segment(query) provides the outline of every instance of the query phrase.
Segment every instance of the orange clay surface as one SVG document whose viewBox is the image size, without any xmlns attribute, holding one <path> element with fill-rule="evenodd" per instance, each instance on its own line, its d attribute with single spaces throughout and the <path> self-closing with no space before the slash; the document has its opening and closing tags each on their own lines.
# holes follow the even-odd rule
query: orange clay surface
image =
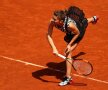
<svg viewBox="0 0 108 90">
<path fill-rule="evenodd" d="M 93 64 L 94 70 L 92 74 L 89 77 L 108 82 L 108 2 L 107 0 L 101 1 L 103 0 L 0 0 L 0 90 L 108 90 L 108 83 L 99 82 L 94 80 L 91 80 L 73 75 L 74 84 L 62 87 L 58 86 L 58 84 L 61 80 L 61 79 L 64 74 L 65 73 L 59 72 L 62 71 L 65 71 L 65 61 L 53 55 L 50 47 L 46 38 L 47 29 L 48 27 L 49 21 L 52 16 L 53 11 L 59 9 L 65 9 L 71 5 L 75 5 L 83 9 L 86 15 L 86 17 L 90 17 L 94 15 L 98 15 L 100 18 L 97 24 L 95 25 L 89 24 L 85 35 L 83 39 L 80 43 L 79 45 L 73 53 L 73 54 L 76 58 L 85 59 L 89 61 Z M 54 28 L 54 32 L 53 37 L 55 43 L 59 51 L 59 52 L 63 54 L 66 47 L 66 43 L 64 42 L 63 38 L 65 34 Z M 26 65 L 22 62 L 14 61 L 18 59 L 25 62 L 29 62 L 33 64 L 34 65 Z M 39 65 L 49 67 L 47 68 L 41 67 L 35 65 Z M 76 73 L 73 69 L 73 73 L 76 74 Z M 54 69 L 60 70 L 60 71 L 56 71 Z M 53 68 L 52 70 L 48 68 Z"/>
</svg>

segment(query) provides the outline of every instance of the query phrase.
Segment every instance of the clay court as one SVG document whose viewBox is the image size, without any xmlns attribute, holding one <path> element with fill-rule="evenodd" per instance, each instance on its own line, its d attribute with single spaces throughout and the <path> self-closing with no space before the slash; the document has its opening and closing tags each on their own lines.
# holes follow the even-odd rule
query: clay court
<svg viewBox="0 0 108 90">
<path fill-rule="evenodd" d="M 1 0 L 0 3 L 0 90 L 107 90 L 108 88 L 108 53 L 108 15 L 107 17 L 108 11 L 108 1 L 106 0 L 102 1 L 102 0 L 51 0 Z M 94 69 L 92 74 L 86 77 L 83 77 L 79 75 L 73 70 L 73 75 L 72 75 L 75 83 L 71 85 L 69 85 L 62 87 L 58 86 L 59 81 L 60 82 L 65 70 L 65 61 L 62 59 L 53 55 L 50 47 L 47 40 L 46 35 L 48 27 L 49 21 L 52 16 L 53 11 L 59 9 L 65 9 L 72 5 L 74 5 L 79 7 L 85 11 L 86 17 L 90 17 L 94 15 L 98 15 L 100 17 L 99 22 L 95 25 L 89 24 L 85 35 L 83 39 L 80 43 L 76 50 L 73 52 L 73 56 L 80 59 L 85 59 L 89 61 L 93 64 Z M 64 42 L 63 38 L 65 34 L 55 29 L 54 31 L 53 38 L 56 45 L 60 53 L 63 54 L 66 47 L 66 43 Z"/>
</svg>

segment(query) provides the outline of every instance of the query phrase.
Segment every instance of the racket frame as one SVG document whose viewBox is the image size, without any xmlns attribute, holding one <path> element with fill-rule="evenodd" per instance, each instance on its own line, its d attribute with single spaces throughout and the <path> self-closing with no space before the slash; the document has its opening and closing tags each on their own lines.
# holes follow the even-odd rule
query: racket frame
<svg viewBox="0 0 108 90">
<path fill-rule="evenodd" d="M 75 59 L 74 61 L 73 59 L 73 64 L 76 60 L 81 60 L 88 63 L 91 67 L 91 72 L 88 74 L 84 74 L 78 73 L 74 66 L 73 65 L 72 63 L 72 66 L 77 73 L 81 75 L 86 76 L 90 75 L 93 71 L 93 67 L 91 63 L 89 61 L 80 59 Z M 56 55 L 65 60 L 66 60 L 66 57 L 64 55 L 60 54 Z"/>
<path fill-rule="evenodd" d="M 87 63 L 91 66 L 91 72 L 88 74 L 84 74 L 78 73 L 73 64 L 72 63 L 73 68 L 77 73 L 81 75 L 86 76 L 90 75 L 93 71 L 93 67 L 91 63 L 89 61 L 81 59 L 77 59 L 73 60 L 73 63 L 78 60 L 79 62 L 80 60 Z"/>
</svg>

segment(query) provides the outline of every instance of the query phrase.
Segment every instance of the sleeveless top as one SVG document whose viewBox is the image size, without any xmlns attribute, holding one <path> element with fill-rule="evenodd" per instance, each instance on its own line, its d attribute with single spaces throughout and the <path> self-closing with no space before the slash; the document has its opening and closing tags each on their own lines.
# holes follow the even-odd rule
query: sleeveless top
<svg viewBox="0 0 108 90">
<path fill-rule="evenodd" d="M 69 24 L 72 23 L 77 27 L 77 25 L 75 21 L 69 17 L 65 17 L 65 19 L 63 23 L 63 26 L 61 26 L 55 25 L 55 27 L 65 33 L 70 34 L 73 32 L 71 31 L 69 31 L 67 27 L 69 27 Z"/>
</svg>

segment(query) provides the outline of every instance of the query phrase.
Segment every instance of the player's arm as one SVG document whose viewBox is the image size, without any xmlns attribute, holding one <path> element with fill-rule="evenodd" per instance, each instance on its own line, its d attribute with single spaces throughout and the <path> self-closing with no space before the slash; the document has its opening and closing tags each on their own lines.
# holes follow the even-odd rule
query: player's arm
<svg viewBox="0 0 108 90">
<path fill-rule="evenodd" d="M 70 42 L 67 46 L 66 50 L 65 51 L 66 55 L 67 54 L 71 51 L 75 49 L 78 43 L 74 43 L 74 42 L 78 37 L 80 33 L 76 26 L 72 23 L 70 23 L 69 26 L 69 28 L 74 35 L 74 36 Z"/>
<path fill-rule="evenodd" d="M 52 22 L 51 20 L 48 28 L 47 37 L 47 38 L 50 45 L 53 50 L 53 53 L 57 55 L 58 53 L 57 49 L 53 41 L 52 36 L 54 24 L 53 20 Z"/>
<path fill-rule="evenodd" d="M 78 37 L 80 33 L 77 27 L 72 23 L 71 24 L 70 22 L 69 27 L 71 31 L 74 35 L 74 36 L 68 45 L 72 46 L 74 42 Z"/>
</svg>

